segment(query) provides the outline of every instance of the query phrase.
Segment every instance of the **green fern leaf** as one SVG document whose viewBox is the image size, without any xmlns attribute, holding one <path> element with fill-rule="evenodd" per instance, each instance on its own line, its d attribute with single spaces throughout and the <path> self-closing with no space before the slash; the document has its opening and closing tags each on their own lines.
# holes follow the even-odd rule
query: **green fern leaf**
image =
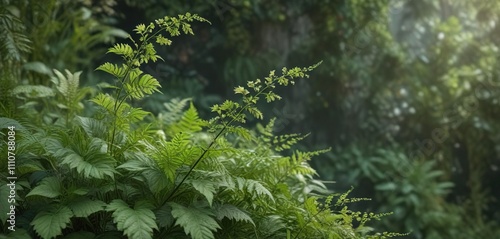
<svg viewBox="0 0 500 239">
<path fill-rule="evenodd" d="M 252 138 L 252 134 L 251 134 L 250 130 L 249 130 L 244 127 L 240 126 L 227 126 L 226 128 L 226 132 L 229 133 L 233 133 L 238 136 L 241 137 L 246 140 L 250 140 Z"/>
<path fill-rule="evenodd" d="M 149 113 L 139 108 L 135 108 L 124 102 L 120 104 L 116 104 L 116 100 L 108 94 L 104 94 L 100 93 L 93 99 L 91 101 L 104 108 L 108 113 L 117 117 L 117 123 L 120 128 L 126 129 L 132 123 L 138 122 L 142 120 L 145 116 L 149 114 Z M 118 108 L 115 112 L 115 104 Z"/>
<path fill-rule="evenodd" d="M 204 195 L 207 200 L 208 201 L 210 206 L 212 206 L 213 198 L 216 191 L 215 184 L 207 179 L 203 179 L 201 180 L 191 180 L 190 183 L 193 187 L 194 188 L 203 195 Z"/>
<path fill-rule="evenodd" d="M 214 215 L 212 211 L 206 209 L 191 207 L 185 207 L 176 203 L 169 203 L 172 208 L 171 212 L 176 221 L 175 225 L 180 225 L 184 230 L 186 234 L 191 236 L 192 239 L 214 239 L 213 231 L 220 229 L 220 226 L 212 216 Z"/>
<path fill-rule="evenodd" d="M 247 111 L 256 118 L 261 120 L 263 119 L 263 115 L 261 111 L 256 107 L 250 106 L 251 107 L 247 107 Z"/>
<path fill-rule="evenodd" d="M 237 176 L 236 181 L 239 189 L 241 190 L 245 190 L 253 195 L 254 198 L 259 197 L 264 195 L 266 196 L 274 202 L 274 198 L 271 192 L 258 181 L 250 179 L 245 179 Z"/>
<path fill-rule="evenodd" d="M 132 107 L 127 104 L 122 104 L 124 112 L 121 114 L 125 120 L 129 121 L 129 123 L 135 123 L 141 121 L 150 113 L 141 109 L 142 108 L 136 108 Z"/>
<path fill-rule="evenodd" d="M 74 169 L 85 178 L 89 178 L 104 179 L 106 176 L 114 179 L 116 161 L 106 153 L 103 141 L 93 137 L 88 145 L 82 145 L 81 148 L 76 147 L 76 150 L 68 148 L 60 149 L 54 156 L 62 158 L 61 164 L 66 164 L 72 169 Z"/>
<path fill-rule="evenodd" d="M 164 103 L 166 110 L 165 114 L 161 113 L 160 113 L 158 117 L 160 121 L 167 125 L 170 125 L 178 121 L 182 118 L 184 110 L 184 109 L 188 104 L 191 100 L 190 98 L 183 99 L 181 100 L 177 98 L 175 98 L 168 101 L 170 102 Z"/>
<path fill-rule="evenodd" d="M 209 124 L 205 121 L 200 119 L 198 115 L 198 113 L 191 101 L 191 103 L 189 109 L 185 112 L 179 122 L 176 123 L 167 128 L 168 133 L 172 134 L 176 134 L 181 132 L 186 133 L 193 133 L 201 131 L 203 129 L 202 127 L 206 126 Z"/>
<path fill-rule="evenodd" d="M 276 215 L 270 215 L 261 220 L 259 224 L 258 225 L 258 229 L 259 233 L 261 236 L 261 238 L 286 238 L 286 235 L 283 235 L 282 231 L 286 228 L 286 226 L 281 217 Z"/>
<path fill-rule="evenodd" d="M 250 223 L 255 226 L 255 224 L 251 217 L 246 213 L 241 210 L 237 207 L 233 205 L 227 204 L 223 204 L 225 205 L 220 205 L 216 207 L 215 208 L 215 213 L 216 217 L 219 221 L 223 219 L 223 218 L 227 218 L 231 220 L 242 221 Z"/>
<path fill-rule="evenodd" d="M 54 238 L 62 234 L 62 229 L 66 228 L 70 221 L 71 217 L 73 217 L 73 213 L 68 207 L 59 205 L 60 206 L 55 206 L 48 210 L 44 211 L 38 213 L 30 224 L 32 225 L 36 233 L 41 237 L 45 239 L 49 239 Z"/>
<path fill-rule="evenodd" d="M 87 217 L 92 214 L 96 212 L 98 212 L 104 209 L 106 205 L 107 204 L 102 201 L 98 200 L 93 200 L 83 197 L 69 203 L 68 202 L 68 206 L 73 212 L 74 216 L 79 217 Z"/>
<path fill-rule="evenodd" d="M 115 44 L 113 47 L 109 48 L 109 49 L 107 53 L 114 53 L 118 55 L 122 55 L 128 58 L 132 58 L 134 54 L 134 49 L 133 51 L 132 47 L 127 44 L 119 43 L 120 44 Z"/>
<path fill-rule="evenodd" d="M 135 99 L 141 99 L 146 95 L 150 95 L 156 92 L 160 92 L 158 88 L 162 87 L 157 80 L 152 76 L 148 74 L 144 74 L 140 69 L 137 68 L 129 72 L 129 79 L 123 86 L 125 90 L 129 96 Z"/>
<path fill-rule="evenodd" d="M 20 19 L 9 12 L 3 9 L 0 12 L 0 59 L 7 61 L 21 61 L 23 57 L 22 56 L 23 53 L 28 53 L 31 49 L 31 42 L 25 34 L 22 33 L 25 31 L 25 25 Z"/>
<path fill-rule="evenodd" d="M 113 99 L 110 95 L 101 93 L 98 94 L 98 95 L 91 100 L 93 102 L 105 109 L 109 112 L 114 112 L 115 99 Z"/>
<path fill-rule="evenodd" d="M 70 71 L 66 70 L 65 69 L 66 74 L 66 78 L 60 71 L 53 69 L 54 72 L 57 77 L 53 77 L 52 80 L 57 86 L 57 90 L 65 97 L 70 99 L 76 95 L 77 95 L 79 84 L 79 78 L 82 72 L 81 71 L 73 73 L 73 75 Z"/>
<path fill-rule="evenodd" d="M 151 209 L 152 205 L 146 202 L 142 201 L 138 201 L 134 206 L 134 208 L 130 208 L 127 203 L 120 199 L 115 199 L 107 206 L 106 210 L 109 212 L 113 212 L 113 220 L 117 225 L 118 230 L 123 231 L 126 236 L 131 239 L 147 239 L 152 238 L 153 233 L 153 229 L 158 229 L 157 225 L 155 221 L 156 217 Z"/>
<path fill-rule="evenodd" d="M 124 77 L 126 73 L 128 68 L 126 65 L 118 66 L 118 65 L 107 62 L 103 64 L 96 68 L 96 70 L 100 70 L 108 73 L 120 79 Z"/>
<path fill-rule="evenodd" d="M 26 196 L 40 196 L 50 198 L 55 198 L 61 195 L 61 185 L 60 180 L 55 177 L 45 177 L 39 184 L 39 185 L 32 189 Z"/>
<path fill-rule="evenodd" d="M 175 174 L 177 170 L 180 166 L 190 164 L 201 154 L 201 150 L 198 148 L 193 146 L 189 138 L 189 134 L 179 133 L 173 137 L 171 141 L 167 142 L 159 140 L 155 145 L 147 142 L 143 142 L 145 146 L 146 146 L 150 156 L 155 159 L 158 165 L 165 173 L 172 183 L 175 178 Z"/>
<path fill-rule="evenodd" d="M 80 125 L 87 135 L 89 137 L 99 138 L 104 140 L 107 136 L 108 129 L 107 128 L 102 121 L 96 119 L 85 117 L 80 116 L 76 116 L 75 118 L 75 122 L 79 125 Z"/>
</svg>

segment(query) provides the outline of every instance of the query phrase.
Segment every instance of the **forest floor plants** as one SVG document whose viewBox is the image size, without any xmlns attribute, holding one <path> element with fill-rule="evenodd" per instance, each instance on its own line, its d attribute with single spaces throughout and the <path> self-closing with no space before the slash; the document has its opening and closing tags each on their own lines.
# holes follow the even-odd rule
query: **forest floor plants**
<svg viewBox="0 0 500 239">
<path fill-rule="evenodd" d="M 188 238 L 199 239 L 224 238 L 384 238 L 402 235 L 397 233 L 376 233 L 365 223 L 386 215 L 351 211 L 346 205 L 361 199 L 348 199 L 348 193 L 329 195 L 323 183 L 313 178 L 316 172 L 307 164 L 311 158 L 327 150 L 307 152 L 292 149 L 289 156 L 283 151 L 305 137 L 298 135 L 275 136 L 273 132 L 274 120 L 256 130 L 247 129 L 244 124 L 249 116 L 262 120 L 263 116 L 256 104 L 264 98 L 268 103 L 282 98 L 273 91 L 275 87 L 294 84 L 295 80 L 308 77 L 308 73 L 318 66 L 283 68 L 279 75 L 273 71 L 262 80 L 249 81 L 245 87 L 241 86 L 234 88 L 235 93 L 242 96 L 241 102 L 228 100 L 211 108 L 216 116 L 209 120 L 201 120 L 194 105 L 188 99 L 168 101 L 165 112 L 156 116 L 135 106 L 142 99 L 158 91 L 160 84 L 154 77 L 143 72 L 139 67 L 162 58 L 157 55 L 153 41 L 161 45 L 169 45 L 173 36 L 193 33 L 190 23 L 195 21 L 208 22 L 201 17 L 187 13 L 176 17 L 165 17 L 147 25 L 141 24 L 134 29 L 139 39 L 130 38 L 132 44 L 118 44 L 107 51 L 122 57 L 122 64 L 105 63 L 96 69 L 109 73 L 115 78 L 110 93 L 101 92 L 91 99 L 96 109 L 91 116 L 80 115 L 80 106 L 89 89 L 79 87 L 80 73 L 67 72 L 66 76 L 55 70 L 57 78 L 53 80 L 54 95 L 47 96 L 66 100 L 66 109 L 59 107 L 52 121 L 28 121 L 30 117 L 44 117 L 39 115 L 23 115 L 19 118 L 0 118 L 0 127 L 15 126 L 17 131 L 16 150 L 17 187 L 15 191 L 16 231 L 10 230 L 5 222 L 9 208 L 2 206 L 0 212 L 2 223 L 0 238 L 130 238 Z M 1 160 L 0 197 L 4 201 L 10 191 L 5 180 L 8 165 Z M 5 146 L 0 151 L 3 158 L 8 153 Z M 53 104 L 58 104 L 57 100 L 47 100 Z M 9 134 L 2 130 L 3 137 Z"/>
</svg>

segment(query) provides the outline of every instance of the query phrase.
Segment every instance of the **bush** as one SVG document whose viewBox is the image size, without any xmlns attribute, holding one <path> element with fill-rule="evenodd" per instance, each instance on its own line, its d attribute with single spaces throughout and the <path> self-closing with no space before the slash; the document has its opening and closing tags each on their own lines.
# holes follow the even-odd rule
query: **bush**
<svg viewBox="0 0 500 239">
<path fill-rule="evenodd" d="M 26 104 L 17 108 L 31 110 L 20 113 L 18 118 L 0 118 L 3 140 L 8 147 L 1 147 L 2 157 L 13 156 L 11 161 L 2 161 L 0 195 L 2 199 L 17 195 L 7 208 L 2 205 L 0 213 L 3 224 L 1 238 L 131 238 L 385 238 L 400 235 L 396 233 L 373 233 L 367 222 L 385 215 L 350 211 L 346 204 L 360 200 L 347 198 L 347 193 L 329 195 L 324 184 L 313 178 L 315 171 L 307 164 L 311 158 L 328 150 L 304 152 L 295 149 L 290 156 L 282 152 L 305 137 L 298 135 L 273 135 L 274 120 L 256 130 L 251 130 L 243 126 L 249 116 L 264 119 L 256 104 L 264 97 L 268 103 L 282 98 L 273 91 L 275 87 L 293 85 L 297 79 L 308 77 L 308 73 L 320 64 L 302 68 L 283 69 L 279 75 L 273 71 L 262 80 L 249 81 L 246 87 L 235 87 L 234 92 L 242 97 L 240 102 L 228 100 L 211 108 L 216 116 L 208 120 L 201 119 L 190 99 L 176 99 L 166 103 L 166 110 L 157 116 L 135 106 L 142 99 L 158 91 L 160 84 L 155 78 L 139 69 L 146 63 L 160 59 L 152 42 L 169 46 L 171 37 L 183 34 L 193 34 L 190 23 L 194 21 L 207 22 L 203 18 L 188 13 L 177 17 L 165 17 L 147 25 L 138 25 L 135 29 L 138 39 L 131 39 L 132 44 L 116 44 L 107 52 L 121 56 L 122 64 L 104 63 L 96 69 L 109 73 L 114 79 L 114 85 L 104 85 L 105 91 L 79 87 L 80 73 L 54 71 L 53 84 L 44 96 L 36 95 L 44 100 L 46 109 L 28 107 L 30 95 L 26 94 Z M 93 112 L 90 116 L 82 114 L 83 102 L 89 94 L 93 95 L 89 112 Z M 5 180 L 9 175 L 15 184 L 15 194 Z M 14 211 L 15 221 L 9 216 Z"/>
</svg>

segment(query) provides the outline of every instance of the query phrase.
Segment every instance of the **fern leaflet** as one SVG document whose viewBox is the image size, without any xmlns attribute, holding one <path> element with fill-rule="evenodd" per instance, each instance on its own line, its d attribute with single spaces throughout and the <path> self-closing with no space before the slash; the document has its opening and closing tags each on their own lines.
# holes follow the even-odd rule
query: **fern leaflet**
<svg viewBox="0 0 500 239">
<path fill-rule="evenodd" d="M 214 239 L 213 231 L 220 229 L 219 225 L 213 217 L 214 213 L 211 211 L 206 209 L 193 207 L 185 207 L 176 203 L 172 202 L 168 204 L 173 208 L 171 212 L 173 216 L 176 220 L 175 225 L 180 225 L 184 230 L 187 235 L 191 235 L 191 239 Z"/>
<path fill-rule="evenodd" d="M 215 210 L 216 217 L 218 220 L 222 220 L 223 218 L 227 218 L 231 220 L 242 221 L 250 223 L 254 226 L 255 226 L 255 224 L 251 217 L 246 213 L 241 210 L 237 207 L 233 205 L 229 204 L 224 204 L 222 205 L 218 205 L 214 208 Z"/>
<path fill-rule="evenodd" d="M 117 229 L 123 231 L 125 235 L 129 238 L 134 239 L 148 239 L 152 238 L 153 233 L 153 229 L 158 229 L 157 225 L 155 221 L 156 217 L 151 209 L 152 205 L 143 201 L 138 201 L 134 206 L 134 208 L 130 208 L 123 200 L 119 199 L 114 199 L 105 209 L 110 212 L 112 211 L 113 220 L 117 225 Z"/>
</svg>

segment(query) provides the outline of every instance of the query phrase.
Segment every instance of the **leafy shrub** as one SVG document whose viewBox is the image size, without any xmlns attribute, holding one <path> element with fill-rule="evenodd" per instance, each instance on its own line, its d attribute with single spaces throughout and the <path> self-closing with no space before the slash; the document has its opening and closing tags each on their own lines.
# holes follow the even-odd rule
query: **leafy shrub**
<svg viewBox="0 0 500 239">
<path fill-rule="evenodd" d="M 240 86 L 233 90 L 242 97 L 240 102 L 227 100 L 210 108 L 217 115 L 209 120 L 201 120 L 193 103 L 186 99 L 171 100 L 162 114 L 155 115 L 134 106 L 132 101 L 140 100 L 158 91 L 160 84 L 154 77 L 143 72 L 140 67 L 147 63 L 161 58 L 156 52 L 153 41 L 161 45 L 169 45 L 172 37 L 183 34 L 193 34 L 190 23 L 195 21 L 206 22 L 203 18 L 188 13 L 177 17 L 165 17 L 147 25 L 138 25 L 135 29 L 139 39 L 130 38 L 133 44 L 117 44 L 107 52 L 121 56 L 123 64 L 104 63 L 96 69 L 109 73 L 115 80 L 110 93 L 100 92 L 91 99 L 96 109 L 91 117 L 81 115 L 82 102 L 91 90 L 79 86 L 80 72 L 63 74 L 56 70 L 51 91 L 45 98 L 57 97 L 58 101 L 48 101 L 51 112 L 44 111 L 22 116 L 31 119 L 35 115 L 45 120 L 30 121 L 25 119 L 0 118 L 1 127 L 15 126 L 17 131 L 16 152 L 16 219 L 16 232 L 10 232 L 7 223 L 3 224 L 1 238 L 124 238 L 234 238 L 385 238 L 400 235 L 396 233 L 374 233 L 365 223 L 386 215 L 351 211 L 346 204 L 362 199 L 348 199 L 348 193 L 327 195 L 326 187 L 319 181 L 314 179 L 315 171 L 307 164 L 311 158 L 328 150 L 305 152 L 296 150 L 290 155 L 284 155 L 283 151 L 305 137 L 298 135 L 273 136 L 274 120 L 254 131 L 242 126 L 250 116 L 264 119 L 256 104 L 264 98 L 268 103 L 282 98 L 273 91 L 275 87 L 293 85 L 297 79 L 304 78 L 319 64 L 303 68 L 283 68 L 280 75 L 273 71 L 262 80 L 249 81 L 246 87 Z M 0 197 L 5 199 L 9 193 L 6 180 L 7 162 L 1 161 Z M 2 204 L 0 212 L 2 222 L 6 222 L 9 209 Z M 4 158 L 8 151 L 3 146 L 1 153 Z"/>
</svg>

